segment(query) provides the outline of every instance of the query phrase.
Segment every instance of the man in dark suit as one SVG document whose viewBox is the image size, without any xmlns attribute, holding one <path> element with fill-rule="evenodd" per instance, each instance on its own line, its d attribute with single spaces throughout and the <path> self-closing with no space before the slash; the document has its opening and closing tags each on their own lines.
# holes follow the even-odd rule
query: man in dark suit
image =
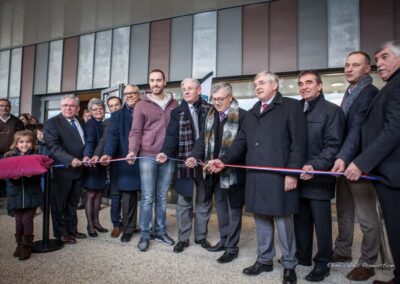
<svg viewBox="0 0 400 284">
<path fill-rule="evenodd" d="M 279 90 L 279 76 L 270 72 L 263 71 L 256 75 L 254 82 L 254 88 L 256 95 L 259 100 L 249 112 L 236 138 L 229 151 L 218 160 L 209 161 L 206 168 L 218 172 L 223 169 L 225 163 L 230 163 L 236 160 L 247 151 L 246 158 L 246 165 L 297 168 L 303 167 L 307 139 L 306 123 L 300 102 L 290 98 L 283 97 Z M 245 198 L 246 211 L 254 214 L 258 246 L 258 256 L 256 262 L 251 266 L 242 270 L 245 275 L 257 275 L 263 272 L 269 272 L 273 270 L 273 259 L 275 255 L 274 236 L 274 227 L 276 223 L 282 255 L 281 263 L 284 267 L 283 284 L 296 283 L 297 279 L 295 268 L 298 262 L 295 255 L 296 247 L 293 218 L 293 214 L 298 212 L 299 204 L 299 192 L 296 188 L 298 176 L 292 174 L 253 170 L 247 170 Z"/>
<path fill-rule="evenodd" d="M 330 269 L 328 265 L 332 260 L 332 233 L 331 200 L 335 195 L 335 176 L 315 176 L 305 173 L 300 175 L 299 187 L 300 193 L 300 208 L 298 213 L 294 215 L 294 219 L 297 251 L 296 255 L 300 265 L 310 266 L 312 258 L 314 227 L 317 241 L 317 251 L 314 259 L 314 269 L 304 278 L 309 281 L 319 282 L 329 275 Z M 303 109 L 307 122 L 307 144 L 306 159 L 303 168 L 304 172 L 316 170 L 329 170 L 332 166 L 336 156 L 342 144 L 345 118 L 343 112 L 338 106 L 326 100 L 322 91 L 323 86 L 319 72 L 308 70 L 300 72 L 298 79 L 299 92 L 302 98 Z"/>
<path fill-rule="evenodd" d="M 377 177 L 377 181 L 374 183 L 383 214 L 390 248 L 394 263 L 394 279 L 386 282 L 376 280 L 374 283 L 400 283 L 400 230 L 399 215 L 400 193 L 400 176 L 399 172 L 400 166 L 400 40 L 385 42 L 375 53 L 375 59 L 377 63 L 377 69 L 381 78 L 386 84 L 372 102 L 362 128 L 362 151 L 350 164 L 345 171 L 345 176 L 350 180 L 358 180 L 363 171 Z"/>
<path fill-rule="evenodd" d="M 86 238 L 85 234 L 79 233 L 77 230 L 78 221 L 76 211 L 82 189 L 83 179 L 83 169 L 81 168 L 85 141 L 85 135 L 83 122 L 79 120 L 77 116 L 79 111 L 79 99 L 72 95 L 66 95 L 61 100 L 61 113 L 46 122 L 44 128 L 44 139 L 48 148 L 51 157 L 55 160 L 55 164 L 62 164 L 64 167 L 57 167 L 53 169 L 51 202 L 51 212 L 54 236 L 66 243 L 75 244 L 77 239 Z"/>
<path fill-rule="evenodd" d="M 121 109 L 112 113 L 110 120 L 110 124 L 106 141 L 103 155 L 99 161 L 107 163 L 113 157 L 119 158 L 127 156 L 128 150 L 128 140 L 129 134 L 132 124 L 132 120 L 136 103 L 140 100 L 140 95 L 139 88 L 135 85 L 127 85 L 124 89 L 124 99 L 125 103 Z M 141 188 L 140 175 L 138 164 L 130 165 L 125 161 L 120 161 L 115 163 L 117 174 L 117 188 L 122 194 L 122 231 L 121 242 L 130 242 L 133 234 L 138 232 L 136 227 L 137 223 L 137 214 L 138 192 Z M 117 237 L 119 234 L 118 229 L 114 231 L 113 237 Z"/>
<path fill-rule="evenodd" d="M 192 168 L 196 165 L 196 160 L 209 160 L 219 157 L 227 152 L 246 118 L 247 112 L 239 107 L 237 100 L 233 96 L 232 86 L 228 83 L 224 82 L 213 84 L 211 92 L 211 99 L 213 102 L 213 106 L 208 113 L 202 133 L 196 143 L 190 157 L 186 161 L 186 165 Z M 220 263 L 227 263 L 232 261 L 238 257 L 239 251 L 238 242 L 239 244 L 242 220 L 242 210 L 244 202 L 244 193 L 245 171 L 241 169 L 227 169 L 218 174 L 206 175 L 206 185 L 209 197 L 214 193 L 217 213 L 220 236 L 220 241 L 214 246 L 207 249 L 214 252 L 225 251 L 217 260 Z M 234 161 L 240 162 L 243 155 Z"/>
<path fill-rule="evenodd" d="M 201 87 L 198 80 L 190 78 L 186 78 L 181 83 L 181 87 L 183 99 L 179 107 L 175 108 L 171 113 L 171 118 L 166 131 L 166 137 L 160 154 L 157 155 L 156 160 L 164 164 L 170 156 L 179 159 L 177 167 L 177 176 L 175 182 L 175 189 L 178 194 L 178 198 L 176 208 L 176 212 L 178 232 L 178 241 L 173 250 L 176 254 L 182 252 L 189 244 L 189 238 L 191 233 L 193 220 L 194 218 L 194 225 L 195 243 L 208 250 L 211 246 L 207 240 L 208 224 L 211 213 L 211 198 L 207 198 L 205 188 L 205 184 L 201 165 L 191 170 L 185 166 L 185 161 L 190 155 L 194 145 L 204 127 L 204 123 L 208 112 L 211 107 L 205 100 L 201 98 Z M 194 188 L 196 188 L 195 207 L 193 203 Z"/>
<path fill-rule="evenodd" d="M 337 218 L 339 233 L 336 239 L 332 262 L 352 262 L 352 248 L 354 232 L 354 218 L 356 215 L 363 235 L 361 247 L 361 255 L 358 261 L 358 265 L 346 276 L 349 280 L 356 281 L 366 281 L 375 274 L 373 267 L 368 267 L 375 264 L 380 246 L 380 241 L 381 223 L 376 208 L 377 199 L 375 189 L 369 180 L 350 181 L 343 177 L 338 177 L 336 183 L 337 192 L 336 197 Z M 361 150 L 361 128 L 364 121 L 368 109 L 373 99 L 378 94 L 378 89 L 372 85 L 372 79 L 369 73 L 371 68 L 369 55 L 361 51 L 354 51 L 347 56 L 344 70 L 346 79 L 350 84 L 345 93 L 341 106 L 346 116 L 345 135 L 344 143 L 336 157 L 335 163 L 332 169 L 333 172 L 343 172 L 345 168 Z"/>
</svg>

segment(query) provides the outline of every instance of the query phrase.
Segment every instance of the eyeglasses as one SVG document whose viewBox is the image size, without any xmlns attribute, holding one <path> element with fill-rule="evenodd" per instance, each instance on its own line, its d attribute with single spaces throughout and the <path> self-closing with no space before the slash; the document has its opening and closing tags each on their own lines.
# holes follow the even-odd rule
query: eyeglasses
<svg viewBox="0 0 400 284">
<path fill-rule="evenodd" d="M 65 104 L 61 105 L 61 107 L 66 108 L 76 108 L 79 106 L 75 105 L 68 104 Z"/>
<path fill-rule="evenodd" d="M 231 96 L 229 95 L 226 96 L 222 98 L 211 98 L 212 102 L 215 103 L 220 103 L 225 102 L 223 101 L 229 97 Z"/>
<path fill-rule="evenodd" d="M 138 91 L 134 91 L 136 92 L 130 92 L 124 93 L 124 97 L 125 96 L 137 95 L 141 93 Z"/>
<path fill-rule="evenodd" d="M 93 108 L 90 110 L 94 112 L 99 111 L 104 111 L 104 108 Z"/>
</svg>

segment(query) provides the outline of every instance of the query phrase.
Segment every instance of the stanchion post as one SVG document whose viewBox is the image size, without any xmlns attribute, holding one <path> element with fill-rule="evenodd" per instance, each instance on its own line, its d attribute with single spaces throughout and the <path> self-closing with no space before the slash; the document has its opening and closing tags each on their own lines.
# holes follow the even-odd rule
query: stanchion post
<svg viewBox="0 0 400 284">
<path fill-rule="evenodd" d="M 63 248 L 64 244 L 61 240 L 53 239 L 49 239 L 49 230 L 50 212 L 50 208 L 51 184 L 50 179 L 52 168 L 45 174 L 45 178 L 43 210 L 42 215 L 43 213 L 43 223 L 42 240 L 34 242 L 32 251 L 38 253 L 42 253 L 54 251 Z"/>
</svg>

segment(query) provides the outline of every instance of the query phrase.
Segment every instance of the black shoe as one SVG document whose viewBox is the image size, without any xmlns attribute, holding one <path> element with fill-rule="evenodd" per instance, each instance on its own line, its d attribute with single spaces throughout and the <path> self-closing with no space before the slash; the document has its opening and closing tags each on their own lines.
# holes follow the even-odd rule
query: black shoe
<svg viewBox="0 0 400 284">
<path fill-rule="evenodd" d="M 285 268 L 284 270 L 283 279 L 282 283 L 285 284 L 296 284 L 297 282 L 297 277 L 295 271 L 295 269 L 291 269 Z"/>
<path fill-rule="evenodd" d="M 217 262 L 222 263 L 228 263 L 232 261 L 233 260 L 238 257 L 238 253 L 234 253 L 234 254 L 226 252 L 223 255 L 217 259 Z"/>
<path fill-rule="evenodd" d="M 257 275 L 263 272 L 270 272 L 273 270 L 273 266 L 271 263 L 270 265 L 259 263 L 261 262 L 256 261 L 252 266 L 248 267 L 243 270 L 243 273 L 250 276 Z"/>
<path fill-rule="evenodd" d="M 87 230 L 89 237 L 98 237 L 98 236 L 97 232 L 93 229 L 94 230 L 90 230 L 89 226 L 87 229 Z"/>
<path fill-rule="evenodd" d="M 320 268 L 314 267 L 312 271 L 305 277 L 306 280 L 312 282 L 318 282 L 323 281 L 325 277 L 329 276 L 330 272 L 329 268 L 323 267 L 325 268 Z"/>
<path fill-rule="evenodd" d="M 171 246 L 175 244 L 175 241 L 169 236 L 167 235 L 169 234 L 165 234 L 163 235 L 159 235 L 155 237 L 156 240 L 163 243 L 163 244 Z"/>
<path fill-rule="evenodd" d="M 173 252 L 178 253 L 183 252 L 185 248 L 189 246 L 189 241 L 183 242 L 184 241 L 180 241 L 174 246 L 173 251 Z"/>
<path fill-rule="evenodd" d="M 148 249 L 150 240 L 148 239 L 140 238 L 140 240 L 137 246 L 138 247 L 140 251 L 146 251 Z"/>
<path fill-rule="evenodd" d="M 212 246 L 206 249 L 211 252 L 216 252 L 225 251 L 226 248 L 225 245 L 224 245 L 219 242 L 214 246 Z"/>
<path fill-rule="evenodd" d="M 100 233 L 107 233 L 108 231 L 109 230 L 105 228 L 100 226 L 98 227 L 95 226 L 94 229 L 95 227 L 95 231 L 96 230 Z"/>
<path fill-rule="evenodd" d="M 202 248 L 207 249 L 207 250 L 212 247 L 210 243 L 204 238 L 204 239 L 199 240 L 195 240 L 196 245 L 197 244 L 200 244 Z"/>
<path fill-rule="evenodd" d="M 77 232 L 73 234 L 70 234 L 75 237 L 77 239 L 84 239 L 86 238 L 86 234 L 78 232 Z"/>
<path fill-rule="evenodd" d="M 132 234 L 127 233 L 123 233 L 123 234 L 120 239 L 122 243 L 123 242 L 130 242 L 132 235 Z"/>
</svg>

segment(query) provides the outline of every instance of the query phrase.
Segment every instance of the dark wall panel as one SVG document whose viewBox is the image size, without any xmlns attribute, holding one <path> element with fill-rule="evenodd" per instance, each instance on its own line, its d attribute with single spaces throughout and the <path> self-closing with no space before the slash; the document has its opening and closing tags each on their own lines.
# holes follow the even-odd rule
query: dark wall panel
<svg viewBox="0 0 400 284">
<path fill-rule="evenodd" d="M 136 25 L 132 26 L 131 31 L 131 42 L 129 74 L 129 83 L 138 84 L 146 84 L 147 82 L 149 58 L 149 49 L 150 27 L 150 23 L 143 23 L 145 24 Z"/>
<path fill-rule="evenodd" d="M 327 30 L 327 4 L 326 0 L 298 0 L 298 67 L 300 70 L 305 69 L 323 69 L 327 68 L 328 62 Z"/>
<path fill-rule="evenodd" d="M 171 47 L 170 70 L 170 80 L 173 81 L 181 80 L 187 77 L 191 77 L 192 73 L 192 64 L 193 42 L 193 16 L 189 16 L 179 17 L 172 19 L 171 36 Z"/>
<path fill-rule="evenodd" d="M 360 0 L 360 41 L 361 49 L 369 54 L 373 57 L 373 54 L 377 47 L 385 41 L 392 40 L 394 36 L 394 2 L 399 0 Z"/>
<path fill-rule="evenodd" d="M 269 70 L 269 56 L 268 58 L 269 50 L 269 16 L 268 10 L 269 8 L 267 3 L 257 4 L 243 7 L 243 75 L 255 74 L 263 70 Z"/>
<path fill-rule="evenodd" d="M 242 7 L 237 7 L 218 11 L 217 40 L 217 76 L 230 76 L 241 75 L 242 69 Z"/>
<path fill-rule="evenodd" d="M 48 72 L 49 42 L 45 42 L 47 43 L 42 43 L 37 45 L 36 47 L 35 64 L 34 87 L 34 94 L 45 94 L 47 91 L 47 80 Z"/>
<path fill-rule="evenodd" d="M 23 48 L 22 69 L 21 87 L 20 108 L 20 113 L 32 113 L 31 105 L 32 107 L 33 84 L 34 80 L 35 58 L 35 45 L 30 45 L 32 46 L 27 46 Z"/>
<path fill-rule="evenodd" d="M 394 38 L 396 39 L 400 39 L 400 1 L 395 1 L 395 19 L 394 17 L 395 23 L 395 29 Z"/>
<path fill-rule="evenodd" d="M 76 89 L 77 65 L 78 59 L 78 55 L 79 37 L 75 37 L 71 38 L 65 39 L 64 44 L 63 65 L 62 74 L 62 92 L 72 91 Z"/>
<path fill-rule="evenodd" d="M 166 77 L 167 81 L 169 80 L 169 70 L 170 46 L 171 22 L 170 18 L 166 20 L 158 21 L 151 23 L 150 36 L 150 58 L 149 67 L 150 71 L 155 68 L 160 69 L 164 72 Z"/>
<path fill-rule="evenodd" d="M 270 70 L 274 72 L 293 71 L 297 69 L 297 1 L 289 0 L 281 0 L 277 1 L 271 2 L 270 7 Z"/>
</svg>

